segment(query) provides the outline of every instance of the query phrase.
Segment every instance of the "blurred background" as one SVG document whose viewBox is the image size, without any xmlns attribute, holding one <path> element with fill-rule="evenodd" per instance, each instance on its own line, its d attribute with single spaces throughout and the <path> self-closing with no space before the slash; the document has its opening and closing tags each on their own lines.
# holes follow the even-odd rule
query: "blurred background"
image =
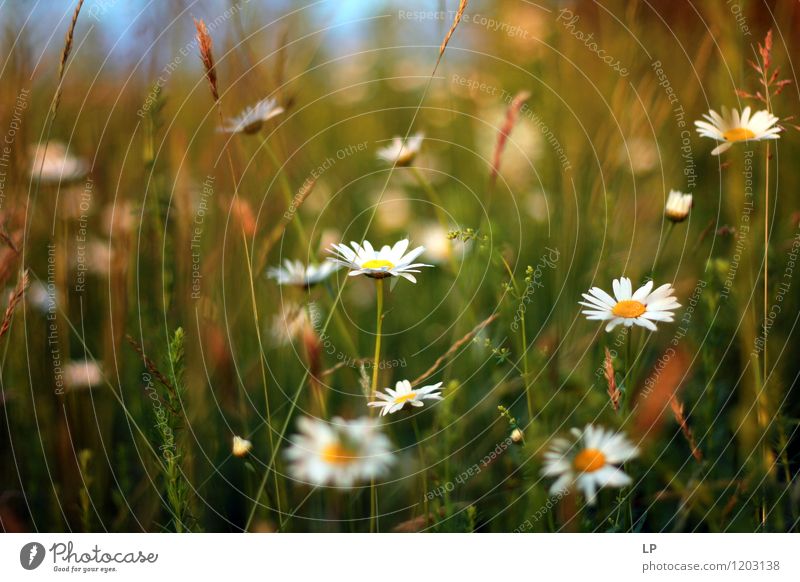
<svg viewBox="0 0 800 582">
<path fill-rule="evenodd" d="M 381 372 L 382 386 L 419 376 L 455 347 L 430 380 L 445 382 L 445 401 L 414 415 L 415 426 L 393 417 L 385 422 L 399 463 L 379 488 L 381 531 L 513 531 L 548 503 L 548 482 L 540 477 L 541 455 L 550 439 L 591 421 L 625 430 L 641 444 L 630 524 L 615 522 L 616 492 L 606 491 L 597 510 L 578 512 L 574 502 L 562 502 L 535 523 L 534 531 L 793 531 L 798 524 L 798 284 L 792 280 L 799 223 L 796 122 L 798 90 L 792 56 L 798 54 L 800 14 L 797 2 L 744 0 L 695 3 L 470 1 L 438 68 L 434 69 L 458 1 L 137 1 L 85 0 L 66 57 L 64 45 L 77 2 L 45 1 L 1 4 L 0 286 L 10 295 L 0 350 L 0 526 L 6 531 L 367 531 L 370 487 L 344 492 L 292 483 L 279 450 L 268 480 L 265 470 L 301 415 L 354 418 L 367 414 L 357 361 L 373 356 L 375 313 L 374 282 L 340 273 L 317 288 L 280 287 L 264 273 L 285 259 L 321 263 L 330 244 L 351 240 L 390 244 L 406 236 L 427 248 L 423 261 L 437 265 L 387 293 L 383 356 L 396 363 Z M 753 142 L 712 157 L 713 142 L 696 136 L 693 122 L 710 109 L 761 105 L 736 94 L 758 90 L 759 78 L 748 63 L 771 28 L 773 65 L 791 82 L 770 105 L 787 130 L 771 150 L 769 185 L 763 144 Z M 674 323 L 627 340 L 584 320 L 577 303 L 582 292 L 621 276 L 672 283 L 683 306 Z M 270 96 L 286 110 L 252 134 L 225 135 L 200 60 L 193 19 L 204 19 L 211 36 L 223 118 Z M 626 340 L 634 343 L 636 374 L 624 381 L 641 400 L 627 417 L 612 411 L 602 370 L 607 347 L 619 373 Z M 426 140 L 410 168 L 393 168 L 375 156 L 394 137 L 422 131 Z M 768 380 L 758 339 L 763 326 L 764 186 L 770 188 Z M 526 437 L 447 494 L 423 505 L 428 490 L 452 484 L 520 426 Z M 694 194 L 690 219 L 673 227 L 662 215 L 671 188 Z M 496 180 L 490 171 L 512 99 L 522 91 L 529 93 L 505 144 Z M 253 441 L 253 453 L 241 459 L 230 452 L 233 434 Z M 296 211 L 298 193 L 311 179 L 314 187 Z M 314 390 L 324 393 L 325 411 L 317 408 Z M 514 422 L 496 412 L 499 404 L 511 410 Z"/>
</svg>

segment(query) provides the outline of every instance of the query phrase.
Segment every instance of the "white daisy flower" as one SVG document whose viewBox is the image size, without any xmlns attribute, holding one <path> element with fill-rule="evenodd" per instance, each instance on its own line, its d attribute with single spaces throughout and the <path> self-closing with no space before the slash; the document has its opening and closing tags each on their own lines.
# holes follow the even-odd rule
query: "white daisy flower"
<svg viewBox="0 0 800 582">
<path fill-rule="evenodd" d="M 684 221 L 689 215 L 692 204 L 692 195 L 683 193 L 675 190 L 671 190 L 668 195 L 667 201 L 665 207 L 665 216 L 673 222 L 678 223 Z"/>
<path fill-rule="evenodd" d="M 238 116 L 228 119 L 224 126 L 220 127 L 218 131 L 225 133 L 233 133 L 254 134 L 260 131 L 264 123 L 269 120 L 284 112 L 283 108 L 277 105 L 276 99 L 272 98 L 265 98 L 255 104 L 244 109 Z"/>
<path fill-rule="evenodd" d="M 588 424 L 583 431 L 573 427 L 572 432 L 575 438 L 574 442 L 567 439 L 559 438 L 553 441 L 550 449 L 545 453 L 542 475 L 546 477 L 558 477 L 549 490 L 552 495 L 567 491 L 575 487 L 582 491 L 589 505 L 595 504 L 597 489 L 604 487 L 624 487 L 631 484 L 632 479 L 615 465 L 624 463 L 638 456 L 639 451 L 625 435 Z"/>
<path fill-rule="evenodd" d="M 614 298 L 598 287 L 594 287 L 582 295 L 585 300 L 578 303 L 590 309 L 581 312 L 590 320 L 609 321 L 605 329 L 608 333 L 621 323 L 628 327 L 635 324 L 653 331 L 658 329 L 653 321 L 673 322 L 673 311 L 680 306 L 673 295 L 675 289 L 669 284 L 665 284 L 651 292 L 654 284 L 652 279 L 633 293 L 631 280 L 625 277 L 613 281 Z"/>
<path fill-rule="evenodd" d="M 290 285 L 304 287 L 310 287 L 324 280 L 341 267 L 338 264 L 328 261 L 320 265 L 305 265 L 299 261 L 291 261 L 286 258 L 282 266 L 269 268 L 267 272 L 267 276 L 276 280 L 279 285 Z"/>
<path fill-rule="evenodd" d="M 441 391 L 442 382 L 414 390 L 408 380 L 397 381 L 395 390 L 388 388 L 385 389 L 385 393 L 381 392 L 376 393 L 377 401 L 369 402 L 367 406 L 376 407 L 382 407 L 381 416 L 393 413 L 400 410 L 407 404 L 416 407 L 422 407 L 424 399 L 442 400 Z"/>
<path fill-rule="evenodd" d="M 410 164 L 419 152 L 424 138 L 424 134 L 418 133 L 411 136 L 404 142 L 403 138 L 399 137 L 394 137 L 390 145 L 377 151 L 378 158 L 391 164 L 395 164 L 398 166 L 406 166 Z"/>
<path fill-rule="evenodd" d="M 722 107 L 722 116 L 713 110 L 702 116 L 708 121 L 695 121 L 695 125 L 700 136 L 707 137 L 723 143 L 711 151 L 712 155 L 718 155 L 727 150 L 736 142 L 749 141 L 758 141 L 768 139 L 778 139 L 781 128 L 776 126 L 779 119 L 766 110 L 759 111 L 751 116 L 751 109 L 748 105 L 740 114 L 736 108 L 729 111 L 726 107 Z"/>
<path fill-rule="evenodd" d="M 45 143 L 41 143 L 31 148 L 31 165 L 28 173 L 35 179 L 45 183 L 71 182 L 83 179 L 89 173 L 89 164 L 84 160 L 69 154 L 66 146 L 59 142 L 52 141 Z"/>
<path fill-rule="evenodd" d="M 298 421 L 299 434 L 292 437 L 292 445 L 286 450 L 286 456 L 289 462 L 289 470 L 293 477 L 313 485 L 335 485 L 341 487 L 348 487 L 383 476 L 394 462 L 391 452 L 391 441 L 380 431 L 377 421 L 366 417 L 350 421 L 336 417 L 330 423 L 302 416 Z"/>
<path fill-rule="evenodd" d="M 380 251 L 375 251 L 370 242 L 365 240 L 361 246 L 355 242 L 351 242 L 352 249 L 345 244 L 334 244 L 328 251 L 337 256 L 327 259 L 350 269 L 349 276 L 364 275 L 372 278 L 381 279 L 393 276 L 400 276 L 416 284 L 416 280 L 412 273 L 419 273 L 418 267 L 431 267 L 432 265 L 412 262 L 424 251 L 426 247 L 420 246 L 411 251 L 406 253 L 409 243 L 408 239 L 399 240 L 392 248 L 388 245 L 383 246 Z"/>
<path fill-rule="evenodd" d="M 252 442 L 246 439 L 242 438 L 234 434 L 232 444 L 232 454 L 237 457 L 245 457 L 252 449 Z"/>
</svg>

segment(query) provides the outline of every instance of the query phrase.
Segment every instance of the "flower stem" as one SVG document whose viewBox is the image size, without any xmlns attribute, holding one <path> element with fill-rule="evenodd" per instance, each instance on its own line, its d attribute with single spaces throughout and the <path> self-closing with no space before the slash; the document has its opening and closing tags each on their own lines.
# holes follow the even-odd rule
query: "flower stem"
<svg viewBox="0 0 800 582">
<path fill-rule="evenodd" d="M 769 423 L 767 412 L 764 405 L 764 401 L 767 387 L 768 371 L 767 343 L 768 339 L 768 273 L 769 217 L 769 190 L 770 148 L 769 141 L 767 141 L 765 151 L 765 197 L 764 220 L 764 247 L 763 270 L 763 380 L 757 398 L 757 411 L 758 423 L 762 431 L 766 432 Z M 768 477 L 772 472 L 770 457 L 765 439 L 761 446 L 762 462 L 765 471 Z M 760 518 L 762 530 L 766 528 L 766 498 L 762 489 L 762 497 L 760 511 Z"/>
<path fill-rule="evenodd" d="M 377 391 L 378 373 L 381 349 L 383 309 L 383 279 L 376 279 L 377 310 L 376 325 L 376 333 L 374 359 L 371 387 L 370 399 L 374 397 Z"/>
<path fill-rule="evenodd" d="M 376 279 L 376 298 L 377 302 L 376 317 L 376 336 L 370 399 L 374 398 L 377 391 L 378 374 L 379 366 L 382 334 L 383 304 L 383 279 Z M 370 483 L 370 533 L 377 531 L 377 492 L 374 477 Z"/>
<path fill-rule="evenodd" d="M 770 146 L 768 141 L 766 145 L 765 162 L 765 199 L 764 222 L 764 254 L 763 267 L 764 271 L 763 278 L 763 291 L 764 295 L 763 306 L 763 334 L 764 338 L 763 353 L 763 390 L 766 386 L 768 373 L 767 364 L 768 306 L 768 255 L 769 233 L 769 174 L 770 166 L 769 162 L 770 152 Z"/>
<path fill-rule="evenodd" d="M 650 275 L 651 280 L 654 280 L 655 278 L 658 262 L 662 252 L 666 247 L 669 241 L 675 226 L 674 222 L 670 221 L 669 225 L 668 225 L 666 234 L 664 239 L 663 244 L 659 245 Z"/>
<path fill-rule="evenodd" d="M 285 172 L 284 165 L 282 165 L 270 143 L 265 136 L 261 136 L 261 143 L 274 167 L 280 183 L 287 207 L 287 211 L 292 207 L 294 196 L 292 189 Z M 305 247 L 310 249 L 310 241 L 299 217 L 295 217 L 292 221 L 300 241 Z"/>
<path fill-rule="evenodd" d="M 377 491 L 375 485 L 375 481 L 374 476 L 370 482 L 370 533 L 377 533 Z"/>
<path fill-rule="evenodd" d="M 631 404 L 632 380 L 632 326 L 627 329 L 625 365 L 625 405 L 624 407 L 626 411 L 630 411 Z"/>
<path fill-rule="evenodd" d="M 424 450 L 424 446 L 420 436 L 418 425 L 416 418 L 416 413 L 414 413 L 412 417 L 412 425 L 419 454 L 421 466 L 423 497 L 423 507 L 424 523 L 427 528 L 429 520 L 429 503 L 427 495 L 428 494 L 427 473 L 427 464 Z"/>
<path fill-rule="evenodd" d="M 534 417 L 534 397 L 532 388 L 529 383 L 528 347 L 526 332 L 526 323 L 524 313 L 520 325 L 523 354 L 523 384 L 526 392 L 529 423 L 533 423 Z"/>
</svg>

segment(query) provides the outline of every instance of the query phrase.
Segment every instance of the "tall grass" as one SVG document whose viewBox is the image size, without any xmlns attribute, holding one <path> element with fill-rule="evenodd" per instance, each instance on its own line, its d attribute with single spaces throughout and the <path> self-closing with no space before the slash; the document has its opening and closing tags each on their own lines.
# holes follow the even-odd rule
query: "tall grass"
<svg viewBox="0 0 800 582">
<path fill-rule="evenodd" d="M 797 282 L 793 280 L 799 217 L 794 120 L 771 148 L 748 142 L 717 159 L 691 126 L 707 109 L 756 102 L 755 88 L 768 93 L 766 107 L 785 119 L 798 111 L 797 84 L 772 85 L 758 44 L 772 28 L 771 66 L 790 72 L 797 47 L 795 3 L 782 0 L 768 4 L 741 2 L 751 35 L 745 34 L 726 3 L 648 7 L 638 2 L 569 8 L 577 22 L 560 16 L 561 5 L 447 3 L 446 22 L 399 17 L 402 2 L 366 11 L 384 16 L 346 27 L 326 18 L 323 5 L 289 14 L 253 1 L 225 19 L 212 3 L 197 14 L 139 27 L 135 55 L 97 52 L 109 22 L 90 20 L 79 2 L 58 18 L 68 36 L 45 43 L 30 24 L 3 33 L 1 132 L 18 125 L 0 183 L 0 285 L 6 288 L 0 343 L 0 524 L 5 531 L 752 531 L 796 531 L 800 517 L 798 486 Z M 380 419 L 397 459 L 389 475 L 347 490 L 297 482 L 285 454 L 300 417 L 368 417 L 368 396 L 405 378 L 414 386 L 443 381 L 443 400 Z M 595 507 L 578 494 L 551 494 L 541 470 L 548 445 L 590 422 L 627 433 L 642 453 L 623 467 L 634 481 L 627 488 L 601 491 Z M 427 247 L 417 285 L 337 275 L 312 288 L 278 286 L 264 271 L 286 258 L 320 264 L 332 243 L 368 239 L 379 246 L 407 237 Z M 656 332 L 608 333 L 580 315 L 581 293 L 621 276 L 674 284 L 682 308 Z M 49 140 L 65 142 L 70 153 L 91 161 L 89 177 L 46 181 L 28 147 Z M 287 110 L 252 136 L 217 132 L 229 116 L 269 95 Z M 384 163 L 374 155 L 390 138 L 425 131 L 422 150 L 408 167 Z M 674 187 L 694 194 L 689 220 L 673 225 L 662 217 L 666 193 Z M 599 47 L 625 64 L 626 77 L 605 64 L 574 32 L 592 33 Z M 100 368 L 97 384 L 65 374 L 66 365 L 87 360 Z M 84 290 L 77 292 L 78 253 L 92 242 Z M 245 458 L 231 455 L 233 434 L 254 442 Z M 22 115 L 13 108 L 23 87 L 32 89 Z M 0 12 L 18 22 L 26 9 L 6 6 Z"/>
</svg>

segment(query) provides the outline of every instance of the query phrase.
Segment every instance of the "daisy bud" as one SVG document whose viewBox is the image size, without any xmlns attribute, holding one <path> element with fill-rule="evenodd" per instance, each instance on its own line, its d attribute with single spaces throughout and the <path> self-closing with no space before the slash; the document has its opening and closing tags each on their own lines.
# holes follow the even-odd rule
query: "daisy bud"
<svg viewBox="0 0 800 582">
<path fill-rule="evenodd" d="M 671 190 L 668 196 L 665 208 L 665 216 L 674 223 L 678 223 L 684 221 L 689 215 L 692 204 L 692 194 L 684 194 L 675 190 Z"/>
<path fill-rule="evenodd" d="M 235 435 L 233 438 L 232 450 L 232 454 L 237 457 L 244 457 L 251 451 L 252 447 L 251 441 L 247 440 Z"/>
<path fill-rule="evenodd" d="M 524 436 L 523 432 L 519 428 L 515 428 L 511 433 L 510 437 L 513 442 L 515 443 L 519 443 L 523 441 L 524 440 Z"/>
</svg>

